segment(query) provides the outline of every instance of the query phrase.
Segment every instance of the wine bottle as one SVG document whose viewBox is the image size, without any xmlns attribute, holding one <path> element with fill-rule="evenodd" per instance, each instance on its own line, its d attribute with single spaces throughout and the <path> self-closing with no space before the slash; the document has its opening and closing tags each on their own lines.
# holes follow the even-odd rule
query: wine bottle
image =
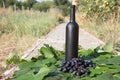
<svg viewBox="0 0 120 80">
<path fill-rule="evenodd" d="M 77 58 L 78 56 L 78 39 L 79 31 L 79 27 L 75 20 L 75 5 L 72 5 L 70 11 L 70 22 L 68 22 L 68 24 L 66 26 L 66 52 L 65 50 L 66 55 L 65 60 L 68 61 L 72 59 L 73 58 Z"/>
</svg>

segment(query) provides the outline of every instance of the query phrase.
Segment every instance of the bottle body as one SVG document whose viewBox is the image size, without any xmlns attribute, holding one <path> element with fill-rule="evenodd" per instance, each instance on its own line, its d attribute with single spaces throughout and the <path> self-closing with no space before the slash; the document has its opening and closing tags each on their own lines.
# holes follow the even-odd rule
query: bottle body
<svg viewBox="0 0 120 80">
<path fill-rule="evenodd" d="M 65 57 L 66 61 L 72 60 L 70 59 L 74 58 L 77 58 L 78 56 L 78 39 L 79 31 L 79 27 L 77 23 L 75 21 L 75 6 L 72 6 L 71 9 L 70 14 L 71 12 L 70 21 L 67 25 L 66 28 L 66 53 L 65 51 L 66 55 L 66 59 Z"/>
<path fill-rule="evenodd" d="M 66 27 L 66 60 L 68 61 L 72 59 L 73 58 L 77 58 L 78 56 L 78 32 L 79 28 L 77 23 L 73 22 L 69 22 Z"/>
</svg>

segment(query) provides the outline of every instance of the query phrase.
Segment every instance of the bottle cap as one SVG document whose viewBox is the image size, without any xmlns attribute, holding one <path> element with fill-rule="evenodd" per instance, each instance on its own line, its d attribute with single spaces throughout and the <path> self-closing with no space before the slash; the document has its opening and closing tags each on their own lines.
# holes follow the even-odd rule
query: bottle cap
<svg viewBox="0 0 120 80">
<path fill-rule="evenodd" d="M 77 5 L 77 0 L 72 0 L 72 5 Z"/>
</svg>

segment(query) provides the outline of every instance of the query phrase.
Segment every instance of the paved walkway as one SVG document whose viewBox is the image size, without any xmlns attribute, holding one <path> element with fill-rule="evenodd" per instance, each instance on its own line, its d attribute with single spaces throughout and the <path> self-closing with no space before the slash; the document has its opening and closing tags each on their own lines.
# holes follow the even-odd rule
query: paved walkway
<svg viewBox="0 0 120 80">
<path fill-rule="evenodd" d="M 38 41 L 35 46 L 26 53 L 24 53 L 26 54 L 21 57 L 24 58 L 28 58 L 38 55 L 35 53 L 39 53 L 37 52 L 39 48 L 43 46 L 44 44 L 48 44 L 59 50 L 63 50 L 65 43 L 65 30 L 66 32 L 65 28 L 67 23 L 63 23 L 55 27 L 52 31 L 47 34 L 49 35 L 47 35 L 41 39 L 39 40 Z M 105 43 L 95 37 L 84 30 L 83 29 L 79 29 L 79 46 L 80 44 L 83 48 L 88 49 L 92 47 L 95 47 L 103 44 Z M 18 68 L 16 66 L 12 68 L 11 69 L 6 71 L 6 72 L 3 74 L 7 76 L 8 75 L 12 72 Z"/>
<path fill-rule="evenodd" d="M 36 51 L 45 44 L 48 44 L 52 46 L 58 50 L 63 50 L 65 43 L 65 38 L 66 24 L 68 23 L 63 23 L 59 25 L 50 32 L 47 34 L 49 35 L 47 35 L 43 38 L 39 40 L 37 44 L 31 49 L 27 52 L 29 53 L 27 53 L 21 58 L 27 58 L 28 56 L 31 57 L 37 54 L 34 54 L 38 52 Z M 83 48 L 88 49 L 92 47 L 95 47 L 103 44 L 105 43 L 95 37 L 84 30 L 80 28 L 79 31 L 79 46 L 80 44 Z"/>
</svg>

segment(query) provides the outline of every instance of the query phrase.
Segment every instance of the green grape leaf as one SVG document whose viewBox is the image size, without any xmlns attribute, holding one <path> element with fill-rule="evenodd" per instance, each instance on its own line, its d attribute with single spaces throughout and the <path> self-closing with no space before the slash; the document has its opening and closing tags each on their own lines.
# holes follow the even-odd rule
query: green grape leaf
<svg viewBox="0 0 120 80">
<path fill-rule="evenodd" d="M 54 56 L 54 58 L 58 59 L 58 55 L 57 57 L 58 51 L 53 48 L 54 47 L 47 45 L 49 44 L 44 44 L 46 48 L 50 51 L 51 51 L 51 52 Z"/>
<path fill-rule="evenodd" d="M 100 53 L 99 54 L 99 58 L 111 58 L 113 54 L 114 53 L 106 52 L 102 52 Z"/>
<path fill-rule="evenodd" d="M 45 80 L 62 80 L 62 77 L 60 76 L 51 76 L 44 79 Z"/>
<path fill-rule="evenodd" d="M 30 69 L 25 69 L 17 71 L 14 73 L 14 77 L 18 77 L 27 73 L 30 72 Z"/>
<path fill-rule="evenodd" d="M 110 64 L 116 65 L 120 65 L 120 56 L 116 56 L 112 58 L 107 62 Z"/>
<path fill-rule="evenodd" d="M 30 71 L 28 72 L 18 76 L 11 79 L 9 80 L 35 80 L 33 75 L 33 71 Z"/>
<path fill-rule="evenodd" d="M 53 65 L 51 66 L 50 67 L 50 72 L 56 72 L 57 71 L 57 67 Z"/>
<path fill-rule="evenodd" d="M 90 68 L 91 73 L 90 76 L 93 76 L 101 74 L 104 72 L 105 72 L 105 70 L 109 69 L 106 67 L 101 67 L 97 66 L 94 68 Z"/>
<path fill-rule="evenodd" d="M 120 74 L 115 74 L 113 78 L 113 80 L 120 80 Z"/>
<path fill-rule="evenodd" d="M 61 51 L 57 50 L 51 46 L 47 45 L 49 44 L 44 44 L 44 48 L 45 46 L 51 53 L 52 54 L 54 55 L 54 58 L 59 59 L 63 58 L 65 56 L 64 51 Z"/>
<path fill-rule="evenodd" d="M 45 80 L 67 80 L 66 76 L 65 78 L 64 75 L 60 74 L 58 74 L 54 76 L 49 76 L 44 79 Z"/>
<path fill-rule="evenodd" d="M 60 59 L 59 61 L 56 62 L 55 66 L 60 67 L 61 63 Z"/>
<path fill-rule="evenodd" d="M 27 63 L 28 61 L 24 59 L 22 59 L 21 58 L 20 63 Z"/>
<path fill-rule="evenodd" d="M 120 56 L 115 56 L 111 58 L 106 59 L 108 58 L 100 58 L 97 60 L 96 61 L 97 64 L 99 65 L 103 64 L 116 65 L 120 65 Z"/>
<path fill-rule="evenodd" d="M 108 59 L 103 57 L 104 58 L 99 58 L 99 57 L 93 61 L 96 62 L 97 65 L 106 65 L 108 63 Z"/>
<path fill-rule="evenodd" d="M 14 63 L 15 64 L 20 63 L 20 56 L 19 58 L 18 53 L 10 53 L 6 60 L 6 64 L 9 64 L 7 65 Z"/>
<path fill-rule="evenodd" d="M 104 51 L 107 52 L 112 52 L 113 50 L 113 43 L 107 43 L 103 48 Z"/>
<path fill-rule="evenodd" d="M 32 57 L 31 60 L 32 62 L 36 62 L 38 59 L 36 57 Z"/>
<path fill-rule="evenodd" d="M 54 56 L 48 48 L 44 47 L 43 46 L 40 50 L 41 54 L 46 58 L 50 58 L 54 57 Z"/>
<path fill-rule="evenodd" d="M 42 60 L 37 60 L 39 61 L 35 62 L 33 67 L 45 67 L 47 65 L 43 64 L 42 65 Z M 31 65 L 32 65 L 32 64 L 31 63 Z"/>
<path fill-rule="evenodd" d="M 20 62 L 19 67 L 21 70 L 24 69 L 28 68 L 29 69 L 36 66 L 34 64 L 36 63 L 33 62 L 27 62 L 25 63 L 21 63 Z"/>
<path fill-rule="evenodd" d="M 72 80 L 91 80 L 91 77 L 87 76 L 86 76 L 82 78 L 80 77 L 76 77 Z"/>
<path fill-rule="evenodd" d="M 92 49 L 87 49 L 89 50 L 79 50 L 79 56 L 86 56 L 90 55 L 93 51 Z"/>
<path fill-rule="evenodd" d="M 56 63 L 56 59 L 54 58 L 49 58 L 42 60 L 42 61 L 41 65 L 42 64 L 49 66 L 52 64 Z"/>
<path fill-rule="evenodd" d="M 120 66 L 114 65 L 101 65 L 100 68 L 105 68 L 104 71 L 105 72 L 112 73 L 110 74 L 115 74 L 120 72 Z"/>
<path fill-rule="evenodd" d="M 101 50 L 100 46 L 99 46 L 95 48 L 94 51 L 96 53 L 100 52 Z"/>
<path fill-rule="evenodd" d="M 114 76 L 113 79 L 114 80 L 120 80 L 120 77 L 118 77 Z"/>
<path fill-rule="evenodd" d="M 108 58 L 104 57 L 100 57 L 94 60 L 95 63 L 96 61 L 96 64 L 101 65 L 120 65 L 120 56 L 113 56 L 115 57 Z"/>
<path fill-rule="evenodd" d="M 43 79 L 47 74 L 48 76 L 48 74 L 50 71 L 51 70 L 47 67 L 42 67 L 39 72 L 35 75 L 34 76 L 35 79 L 33 80 L 43 80 Z"/>
<path fill-rule="evenodd" d="M 105 73 L 101 74 L 101 75 L 96 77 L 95 80 L 102 80 L 100 79 L 105 80 L 113 80 L 113 75 L 109 73 Z"/>
</svg>

